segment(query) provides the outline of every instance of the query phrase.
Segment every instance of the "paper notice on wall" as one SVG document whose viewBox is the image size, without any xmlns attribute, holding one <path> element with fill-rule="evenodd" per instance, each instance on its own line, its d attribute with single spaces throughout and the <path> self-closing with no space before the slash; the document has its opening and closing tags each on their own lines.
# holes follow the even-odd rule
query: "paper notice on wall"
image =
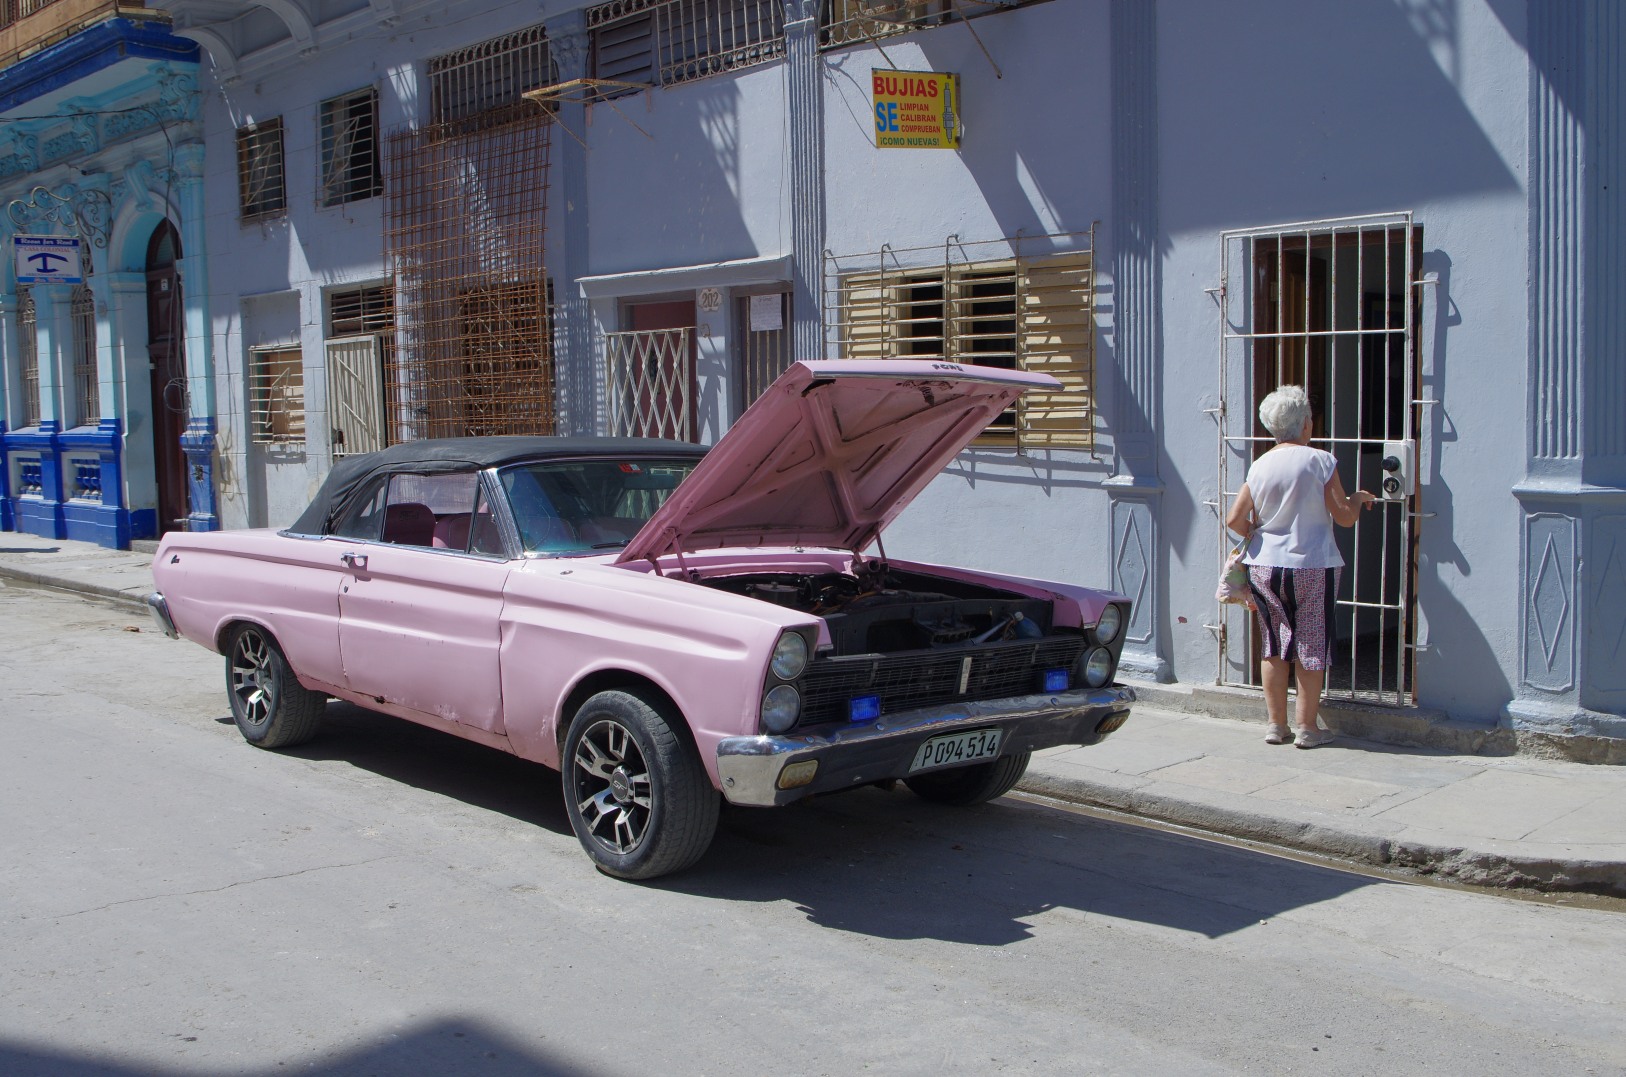
<svg viewBox="0 0 1626 1077">
<path fill-rule="evenodd" d="M 750 296 L 749 301 L 749 310 L 750 332 L 777 331 L 783 329 L 783 316 L 782 311 L 783 295 L 773 294 Z"/>
</svg>

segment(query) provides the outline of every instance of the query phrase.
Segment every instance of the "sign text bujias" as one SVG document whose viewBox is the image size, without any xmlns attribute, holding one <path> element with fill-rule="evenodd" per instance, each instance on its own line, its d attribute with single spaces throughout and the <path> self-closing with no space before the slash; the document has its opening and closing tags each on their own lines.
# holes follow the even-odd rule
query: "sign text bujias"
<svg viewBox="0 0 1626 1077">
<path fill-rule="evenodd" d="M 872 73 L 876 147 L 882 148 L 959 149 L 961 128 L 958 76 L 952 73 L 919 72 L 873 69 Z"/>
</svg>

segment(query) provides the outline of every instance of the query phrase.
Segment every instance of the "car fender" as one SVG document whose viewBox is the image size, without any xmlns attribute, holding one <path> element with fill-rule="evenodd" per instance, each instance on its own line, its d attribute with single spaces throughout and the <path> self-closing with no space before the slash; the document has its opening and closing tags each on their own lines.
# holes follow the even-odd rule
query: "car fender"
<svg viewBox="0 0 1626 1077">
<path fill-rule="evenodd" d="M 715 746 L 722 738 L 757 733 L 768 661 L 782 631 L 812 625 L 817 620 L 806 614 L 690 583 L 585 559 L 533 560 L 510 575 L 505 597 L 500 658 L 505 729 L 518 755 L 558 768 L 560 727 L 570 719 L 565 706 L 584 679 L 606 673 L 625 673 L 655 685 L 672 700 L 689 729 L 712 782 L 717 783 Z"/>
</svg>

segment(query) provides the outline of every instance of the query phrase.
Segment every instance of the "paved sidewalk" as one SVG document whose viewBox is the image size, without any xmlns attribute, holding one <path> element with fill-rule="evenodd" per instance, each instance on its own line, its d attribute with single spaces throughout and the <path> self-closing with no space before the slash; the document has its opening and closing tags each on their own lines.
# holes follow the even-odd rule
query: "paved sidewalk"
<svg viewBox="0 0 1626 1077">
<path fill-rule="evenodd" d="M 1428 873 L 1475 885 L 1586 892 L 1626 897 L 1626 767 L 1592 765 L 1519 756 L 1483 756 L 1341 738 L 1330 745 L 1309 751 L 1263 743 L 1264 723 L 1163 710 L 1142 703 L 1124 728 L 1096 747 L 1052 749 L 1037 755 L 1020 790 L 1196 829 L 1374 865 Z M 0 576 L 112 599 L 139 613 L 151 585 L 150 554 L 107 550 L 93 545 L 0 531 Z"/>
</svg>

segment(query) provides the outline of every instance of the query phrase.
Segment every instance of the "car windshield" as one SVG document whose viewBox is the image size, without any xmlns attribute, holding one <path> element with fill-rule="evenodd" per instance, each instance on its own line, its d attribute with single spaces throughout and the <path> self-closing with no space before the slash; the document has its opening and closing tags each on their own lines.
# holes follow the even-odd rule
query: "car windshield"
<svg viewBox="0 0 1626 1077">
<path fill-rule="evenodd" d="M 676 487 L 696 466 L 698 459 L 658 459 L 641 458 L 544 462 L 517 466 L 501 471 L 501 479 L 526 553 L 566 553 L 623 548 Z"/>
</svg>

